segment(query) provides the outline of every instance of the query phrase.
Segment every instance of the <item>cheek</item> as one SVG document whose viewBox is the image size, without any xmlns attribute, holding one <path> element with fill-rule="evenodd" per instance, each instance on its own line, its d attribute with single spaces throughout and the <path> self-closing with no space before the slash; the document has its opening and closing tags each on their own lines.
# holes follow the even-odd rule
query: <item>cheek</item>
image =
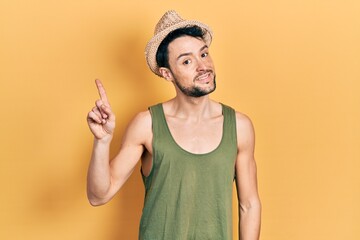
<svg viewBox="0 0 360 240">
<path fill-rule="evenodd" d="M 191 73 L 193 72 L 180 72 L 176 75 L 177 79 L 183 80 L 181 81 L 186 82 L 187 82 L 191 80 L 192 80 L 192 79 L 194 75 L 194 74 Z"/>
<path fill-rule="evenodd" d="M 213 67 L 214 66 L 213 61 L 211 57 L 210 56 L 207 60 L 208 65 L 212 66 Z"/>
<path fill-rule="evenodd" d="M 173 75 L 176 77 L 184 77 L 182 78 L 190 77 L 194 74 L 195 70 L 196 69 L 191 66 L 178 66 L 175 70 L 174 68 Z"/>
</svg>

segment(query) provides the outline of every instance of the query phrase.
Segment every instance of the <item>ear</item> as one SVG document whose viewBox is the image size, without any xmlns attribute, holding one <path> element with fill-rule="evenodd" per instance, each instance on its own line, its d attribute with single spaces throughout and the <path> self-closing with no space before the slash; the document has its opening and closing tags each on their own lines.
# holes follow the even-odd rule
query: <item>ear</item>
<svg viewBox="0 0 360 240">
<path fill-rule="evenodd" d="M 163 78 L 167 80 L 167 81 L 171 81 L 173 78 L 172 74 L 169 68 L 168 68 L 163 67 L 159 68 L 159 71 Z"/>
</svg>

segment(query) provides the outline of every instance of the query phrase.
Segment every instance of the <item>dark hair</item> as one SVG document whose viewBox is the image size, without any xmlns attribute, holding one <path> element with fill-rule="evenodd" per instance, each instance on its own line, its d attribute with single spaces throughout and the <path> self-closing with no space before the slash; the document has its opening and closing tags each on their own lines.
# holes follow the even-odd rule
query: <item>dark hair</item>
<svg viewBox="0 0 360 240">
<path fill-rule="evenodd" d="M 180 37 L 185 36 L 190 36 L 192 37 L 204 39 L 204 36 L 206 32 L 201 28 L 197 26 L 185 26 L 187 27 L 177 29 L 169 33 L 164 39 L 159 46 L 156 55 L 156 62 L 160 69 L 160 67 L 164 67 L 169 68 L 168 55 L 168 45 L 174 40 Z"/>
</svg>

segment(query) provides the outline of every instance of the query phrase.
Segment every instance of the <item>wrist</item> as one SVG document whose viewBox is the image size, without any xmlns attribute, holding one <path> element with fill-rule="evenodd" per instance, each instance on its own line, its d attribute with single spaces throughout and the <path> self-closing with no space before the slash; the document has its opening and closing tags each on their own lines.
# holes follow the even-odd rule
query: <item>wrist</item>
<svg viewBox="0 0 360 240">
<path fill-rule="evenodd" d="M 95 144 L 108 145 L 111 143 L 113 137 L 112 133 L 110 136 L 110 134 L 102 138 L 100 138 L 94 137 L 94 142 Z"/>
</svg>

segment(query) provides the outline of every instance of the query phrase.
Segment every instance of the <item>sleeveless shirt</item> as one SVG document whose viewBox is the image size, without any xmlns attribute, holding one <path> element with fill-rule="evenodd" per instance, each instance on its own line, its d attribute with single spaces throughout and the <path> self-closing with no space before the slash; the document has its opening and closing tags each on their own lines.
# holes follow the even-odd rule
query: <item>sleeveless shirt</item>
<svg viewBox="0 0 360 240">
<path fill-rule="evenodd" d="M 145 186 L 145 197 L 139 232 L 139 240 L 223 240 L 232 239 L 232 195 L 235 172 L 234 168 L 237 154 L 237 144 L 235 111 L 231 108 L 222 104 L 223 122 L 223 128 L 221 142 L 214 150 L 208 153 L 200 154 L 190 153 L 179 146 L 175 141 L 168 127 L 162 105 L 161 103 L 149 108 L 152 118 L 153 140 L 152 145 L 153 151 L 151 172 L 147 177 L 142 174 L 143 182 Z"/>
</svg>

